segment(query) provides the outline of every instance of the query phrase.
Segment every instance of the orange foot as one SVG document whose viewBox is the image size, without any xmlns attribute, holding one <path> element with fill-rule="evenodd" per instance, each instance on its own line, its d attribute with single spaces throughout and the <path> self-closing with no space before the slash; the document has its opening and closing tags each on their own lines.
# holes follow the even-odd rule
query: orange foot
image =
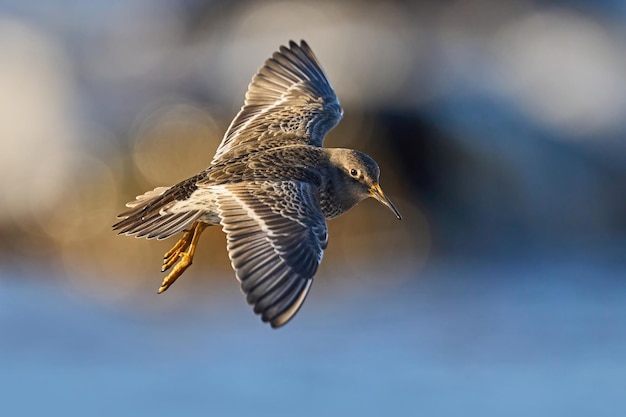
<svg viewBox="0 0 626 417">
<path fill-rule="evenodd" d="M 167 290 L 182 274 L 192 263 L 196 247 L 200 236 L 204 229 L 208 226 L 207 223 L 196 221 L 189 230 L 185 230 L 183 235 L 179 241 L 164 255 L 164 260 L 162 268 L 163 272 L 174 266 L 172 270 L 163 281 L 158 291 L 159 294 Z"/>
</svg>

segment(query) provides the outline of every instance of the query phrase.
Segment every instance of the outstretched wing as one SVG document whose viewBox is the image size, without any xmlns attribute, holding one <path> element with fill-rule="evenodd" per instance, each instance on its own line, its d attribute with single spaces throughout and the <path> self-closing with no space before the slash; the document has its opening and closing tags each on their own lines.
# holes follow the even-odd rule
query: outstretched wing
<svg viewBox="0 0 626 417">
<path fill-rule="evenodd" d="M 220 186 L 217 199 L 223 229 L 227 235 L 227 247 L 233 268 L 249 303 L 254 306 L 254 313 L 261 315 L 262 322 L 268 322 L 275 328 L 286 324 L 298 311 L 305 299 L 327 243 L 327 227 L 312 186 L 307 183 L 291 181 L 279 182 L 257 182 Z"/>
<path fill-rule="evenodd" d="M 232 150 L 243 145 L 249 148 L 257 145 L 262 148 L 262 141 L 274 138 L 280 134 L 286 134 L 279 144 L 271 146 L 281 146 L 289 144 L 304 144 L 321 147 L 325 136 L 341 119 L 343 111 L 333 89 L 315 56 L 306 42 L 301 40 L 300 46 L 291 40 L 288 48 L 283 46 L 261 67 L 249 86 L 244 105 L 229 127 L 212 161 L 217 161 Z"/>
</svg>

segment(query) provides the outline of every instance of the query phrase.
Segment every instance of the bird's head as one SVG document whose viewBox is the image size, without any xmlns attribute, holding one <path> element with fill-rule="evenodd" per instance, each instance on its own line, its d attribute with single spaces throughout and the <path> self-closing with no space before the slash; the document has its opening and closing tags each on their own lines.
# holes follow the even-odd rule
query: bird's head
<svg viewBox="0 0 626 417">
<path fill-rule="evenodd" d="M 336 169 L 335 187 L 340 198 L 345 201 L 350 207 L 369 197 L 374 198 L 393 212 L 398 219 L 401 219 L 401 215 L 388 197 L 387 198 L 379 184 L 380 169 L 377 164 L 371 157 L 364 153 L 358 151 L 346 149 L 333 149 L 330 155 L 331 161 Z"/>
</svg>

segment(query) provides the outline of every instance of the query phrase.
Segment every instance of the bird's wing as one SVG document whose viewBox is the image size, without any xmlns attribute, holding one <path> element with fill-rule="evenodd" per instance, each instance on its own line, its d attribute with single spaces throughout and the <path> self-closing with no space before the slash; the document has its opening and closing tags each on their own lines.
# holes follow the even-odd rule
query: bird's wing
<svg viewBox="0 0 626 417">
<path fill-rule="evenodd" d="M 254 313 L 261 315 L 262 322 L 268 322 L 275 328 L 284 325 L 296 314 L 306 297 L 328 241 L 327 226 L 312 185 L 304 182 L 288 181 L 280 182 L 261 181 L 219 186 L 217 201 L 223 229 L 227 236 L 227 247 L 233 268 L 249 303 L 254 306 Z"/>
<path fill-rule="evenodd" d="M 119 230 L 119 233 L 131 236 L 162 239 L 167 238 L 186 229 L 197 220 L 204 216 L 206 212 L 200 205 L 190 204 L 189 198 L 194 192 L 199 193 L 196 183 L 200 176 L 195 176 L 171 187 L 159 187 L 140 196 L 125 205 L 130 209 L 118 215 L 120 221 L 113 225 L 113 230 Z"/>
<path fill-rule="evenodd" d="M 341 119 L 343 111 L 333 89 L 315 56 L 306 42 L 301 40 L 300 46 L 291 40 L 288 48 L 283 46 L 269 58 L 253 78 L 247 91 L 244 105 L 229 127 L 213 159 L 214 163 L 233 150 L 243 145 L 247 147 L 262 146 L 264 140 L 270 140 L 283 133 L 284 138 L 278 146 L 293 144 L 304 144 L 321 147 L 325 136 Z"/>
</svg>

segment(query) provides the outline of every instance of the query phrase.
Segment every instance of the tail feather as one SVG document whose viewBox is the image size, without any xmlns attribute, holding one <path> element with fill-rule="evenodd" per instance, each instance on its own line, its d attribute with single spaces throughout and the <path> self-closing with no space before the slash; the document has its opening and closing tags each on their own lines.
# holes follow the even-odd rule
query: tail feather
<svg viewBox="0 0 626 417">
<path fill-rule="evenodd" d="M 113 225 L 113 230 L 119 230 L 119 234 L 150 239 L 156 238 L 160 240 L 169 237 L 186 229 L 203 216 L 203 212 L 199 210 L 175 212 L 168 211 L 181 199 L 186 197 L 180 193 L 180 187 L 158 187 L 154 189 L 136 197 L 136 199 L 126 204 L 130 209 L 117 216 L 121 220 Z"/>
</svg>

